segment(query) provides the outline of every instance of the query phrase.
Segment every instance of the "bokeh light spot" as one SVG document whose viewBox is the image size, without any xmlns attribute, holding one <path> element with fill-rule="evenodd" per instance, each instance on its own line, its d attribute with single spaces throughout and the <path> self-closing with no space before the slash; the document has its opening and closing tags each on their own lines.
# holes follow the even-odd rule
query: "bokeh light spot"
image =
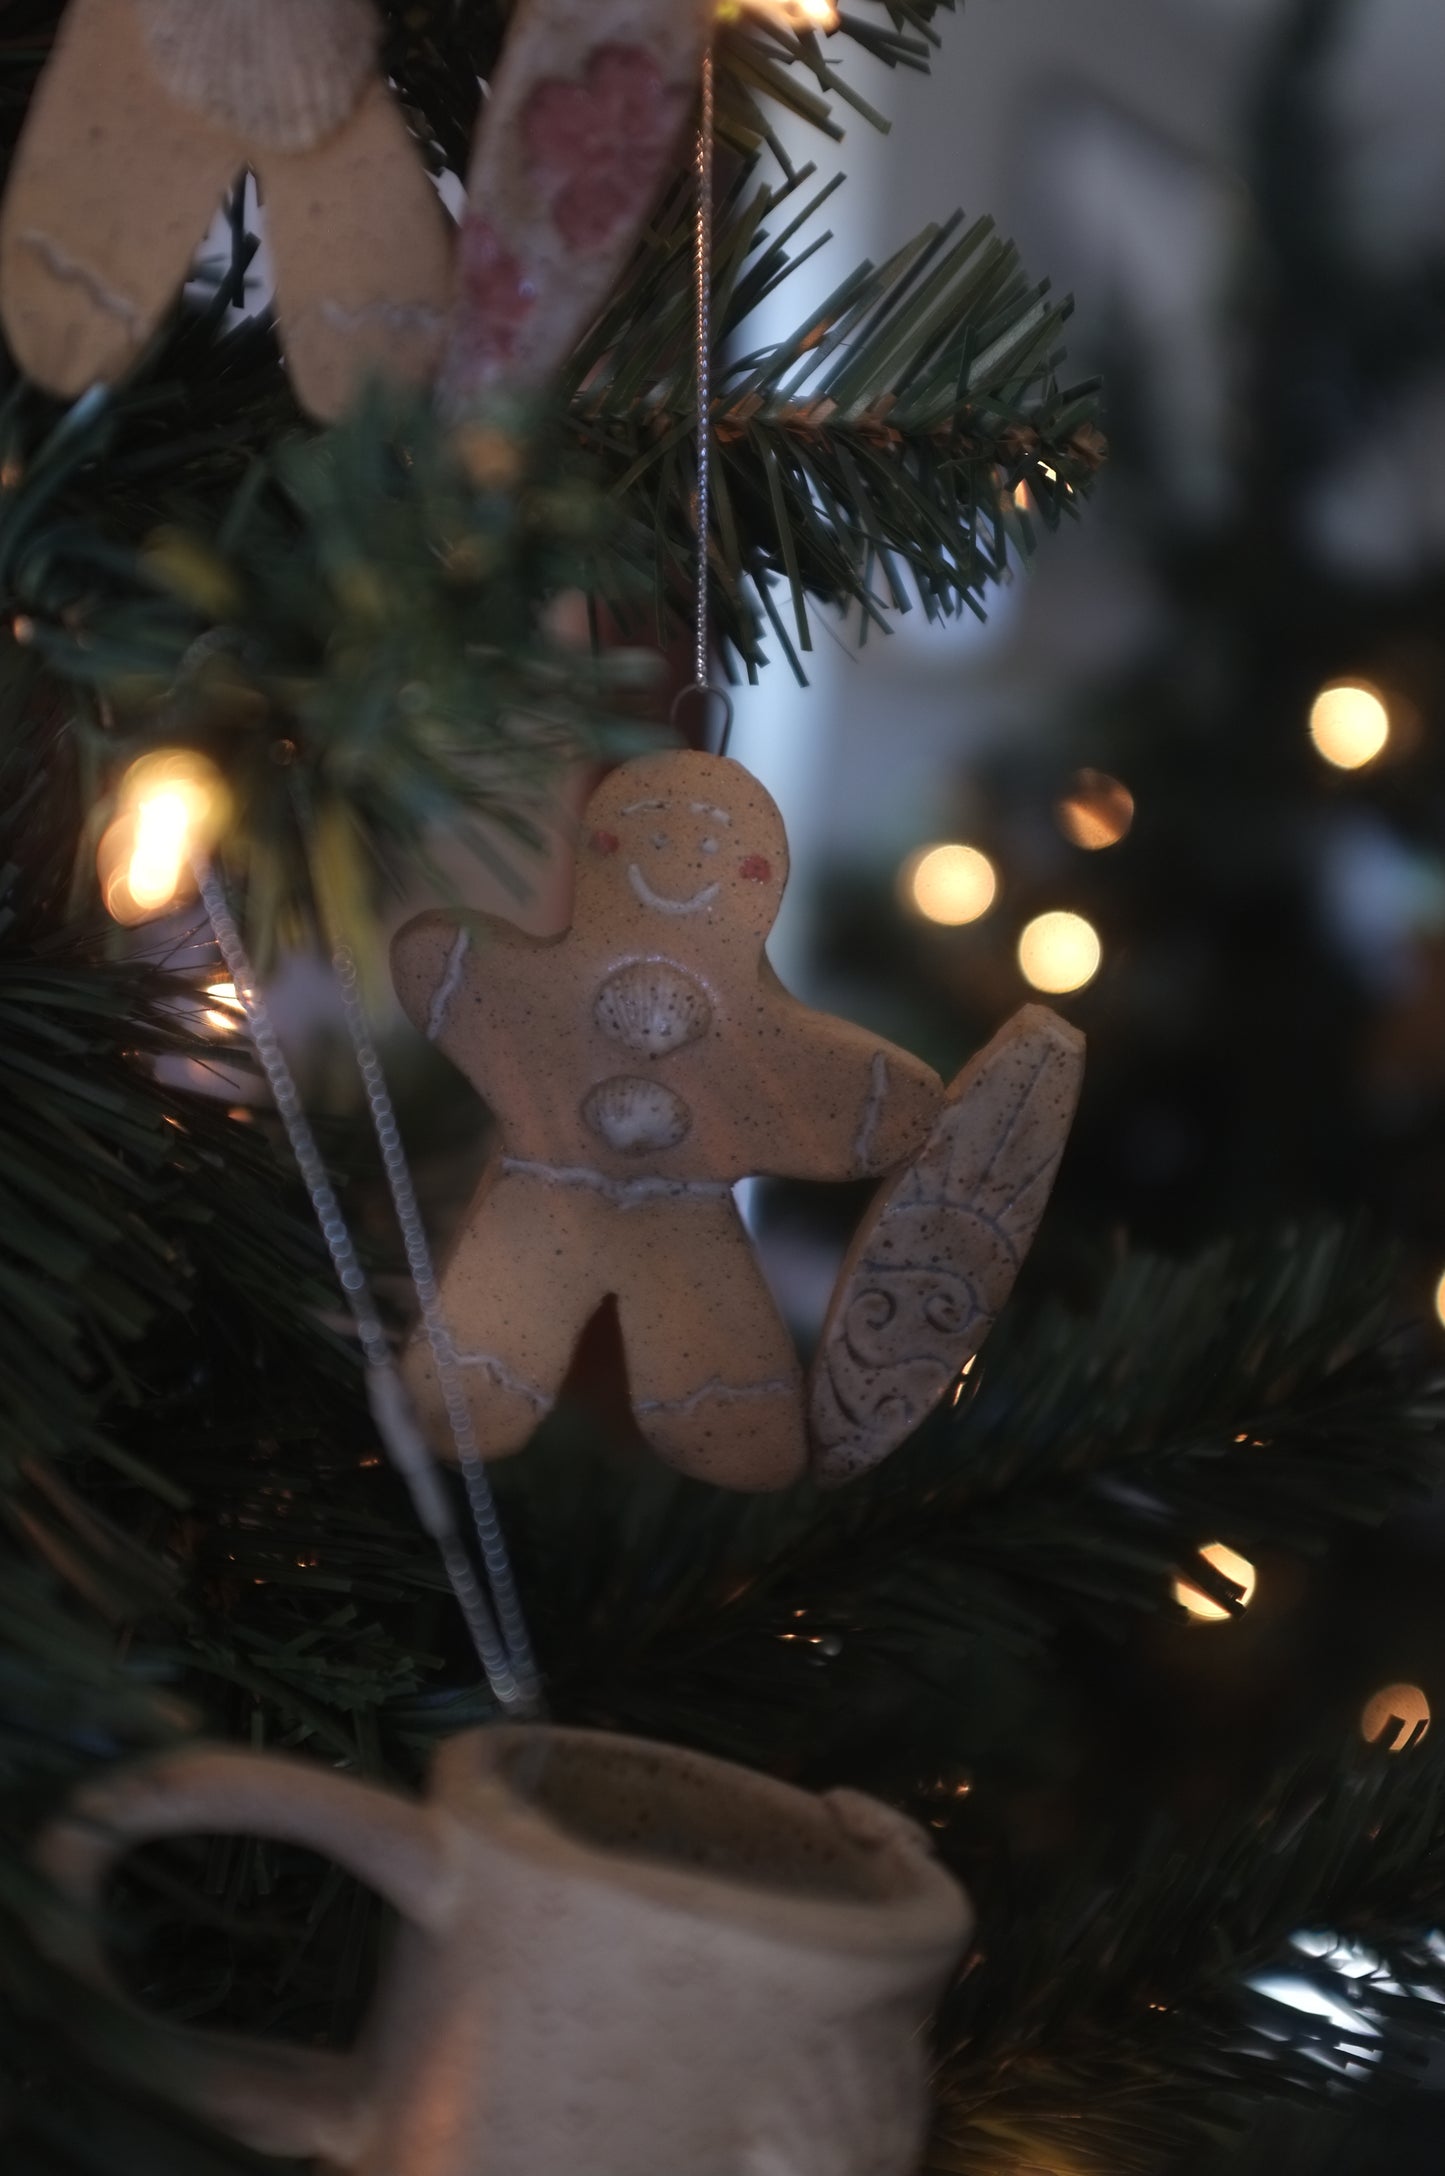
<svg viewBox="0 0 1445 2176">
<path fill-rule="evenodd" d="M 1075 774 L 1067 794 L 1055 804 L 1055 815 L 1061 831 L 1070 842 L 1084 850 L 1099 851 L 1119 843 L 1131 829 L 1135 811 L 1134 797 L 1121 781 L 1095 769 L 1084 769 Z"/>
<path fill-rule="evenodd" d="M 1333 767 L 1349 770 L 1361 768 L 1376 758 L 1386 746 L 1390 732 L 1389 712 L 1379 693 L 1363 683 L 1349 682 L 1325 687 L 1316 698 L 1310 713 L 1309 730 L 1318 752 Z"/>
<path fill-rule="evenodd" d="M 719 0 L 717 13 L 719 22 L 728 23 L 750 14 L 759 16 L 789 30 L 829 33 L 839 25 L 839 11 L 833 0 Z"/>
<path fill-rule="evenodd" d="M 192 854 L 209 852 L 223 826 L 228 805 L 225 785 L 212 762 L 192 749 L 155 750 L 132 764 L 121 782 L 118 814 L 102 837 L 97 857 L 103 897 L 112 917 L 125 925 L 140 922 L 165 910 L 190 887 Z"/>
<path fill-rule="evenodd" d="M 1381 1688 L 1371 1696 L 1362 1713 L 1360 1723 L 1361 1734 L 1367 1743 L 1382 1743 L 1389 1752 L 1400 1752 L 1426 1735 L 1431 1719 L 1429 1699 L 1419 1685 L 1401 1681 Z"/>
<path fill-rule="evenodd" d="M 1223 1543 L 1215 1542 L 1200 1548 L 1199 1556 L 1240 1589 L 1239 1607 L 1248 1607 L 1256 1591 L 1257 1577 L 1254 1565 L 1246 1558 Z M 1184 1578 L 1176 1578 L 1173 1584 L 1173 1597 L 1195 1620 L 1212 1622 L 1229 1621 L 1233 1612 Z"/>
<path fill-rule="evenodd" d="M 907 860 L 901 873 L 900 884 L 905 902 L 927 920 L 946 926 L 962 926 L 981 918 L 994 903 L 998 887 L 996 871 L 988 857 L 975 847 L 956 842 L 928 846 Z"/>
<path fill-rule="evenodd" d="M 1026 979 L 1037 990 L 1051 994 L 1065 994 L 1085 987 L 1097 974 L 1102 958 L 1102 947 L 1096 930 L 1082 915 L 1057 909 L 1034 918 L 1023 930 L 1018 945 L 1019 964 Z"/>
</svg>

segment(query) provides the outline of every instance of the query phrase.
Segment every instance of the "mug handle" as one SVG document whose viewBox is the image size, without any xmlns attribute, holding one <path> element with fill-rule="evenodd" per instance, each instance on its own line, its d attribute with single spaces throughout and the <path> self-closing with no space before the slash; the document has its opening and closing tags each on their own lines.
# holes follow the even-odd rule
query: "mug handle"
<svg viewBox="0 0 1445 2176">
<path fill-rule="evenodd" d="M 442 1836 L 424 1807 L 395 1793 L 340 1776 L 299 1760 L 220 1748 L 188 1748 L 138 1764 L 82 1788 L 39 1839 L 36 1860 L 59 1894 L 39 1935 L 48 1955 L 118 2001 L 130 2023 L 145 2027 L 145 2053 L 158 2091 L 257 2151 L 297 2157 L 346 2151 L 360 2121 L 363 2072 L 353 2056 L 168 2025 L 150 2016 L 118 1991 L 97 1933 L 96 1914 L 108 1874 L 117 1860 L 142 1842 L 189 1833 L 248 1834 L 311 1848 L 340 1863 L 422 1927 L 438 1925 L 446 1913 Z"/>
</svg>

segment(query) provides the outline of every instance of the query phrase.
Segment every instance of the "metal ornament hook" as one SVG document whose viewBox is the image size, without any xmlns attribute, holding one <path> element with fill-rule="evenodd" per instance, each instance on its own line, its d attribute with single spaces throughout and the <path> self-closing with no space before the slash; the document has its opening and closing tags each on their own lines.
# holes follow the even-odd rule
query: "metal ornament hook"
<svg viewBox="0 0 1445 2176">
<path fill-rule="evenodd" d="M 685 704 L 696 703 L 704 709 L 696 744 L 707 750 L 709 738 L 706 725 L 706 706 L 710 703 L 720 706 L 721 718 L 717 746 L 710 752 L 726 756 L 734 719 L 734 706 L 730 694 L 724 689 L 709 682 L 694 682 L 679 690 L 669 710 L 669 723 L 682 732 L 681 720 Z"/>
</svg>

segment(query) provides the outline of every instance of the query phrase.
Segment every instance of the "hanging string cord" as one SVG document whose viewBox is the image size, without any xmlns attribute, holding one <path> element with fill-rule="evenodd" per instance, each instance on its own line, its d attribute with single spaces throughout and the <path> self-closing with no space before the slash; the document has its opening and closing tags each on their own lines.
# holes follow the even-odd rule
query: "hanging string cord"
<svg viewBox="0 0 1445 2176">
<path fill-rule="evenodd" d="M 694 231 L 695 341 L 697 421 L 696 564 L 694 669 L 697 688 L 707 690 L 710 676 L 709 585 L 708 551 L 711 514 L 711 289 L 714 213 L 714 57 L 710 43 L 703 58 L 700 111 L 696 155 L 696 201 Z"/>
<path fill-rule="evenodd" d="M 695 313 L 696 486 L 693 498 L 695 542 L 693 679 L 674 698 L 671 714 L 674 725 L 687 701 L 699 698 L 703 721 L 698 738 L 707 745 L 707 701 L 717 701 L 723 716 L 717 752 L 726 755 L 733 719 L 733 702 L 725 690 L 711 685 L 710 594 L 709 546 L 711 525 L 712 391 L 712 279 L 714 236 L 714 60 L 710 45 L 703 55 L 699 120 L 694 160 L 695 192 L 693 272 Z"/>
<path fill-rule="evenodd" d="M 524 1701 L 534 1709 L 540 1701 L 540 1683 L 511 1562 L 472 1418 L 461 1367 L 443 1311 L 429 1244 L 395 1111 L 371 1032 L 354 953 L 342 942 L 332 957 L 345 1021 L 362 1078 L 408 1264 L 471 1511 L 478 1542 L 507 1653 Z"/>
<path fill-rule="evenodd" d="M 457 1526 L 451 1502 L 395 1362 L 389 1336 L 333 1186 L 219 876 L 210 862 L 197 856 L 194 866 L 201 897 L 343 1292 L 365 1360 L 368 1399 L 378 1432 L 391 1460 L 404 1479 L 421 1526 L 434 1541 L 490 1687 L 501 1706 L 514 1716 L 529 1713 L 535 1703 L 513 1662 Z"/>
<path fill-rule="evenodd" d="M 717 753 L 726 755 L 734 711 L 727 691 L 711 686 L 709 547 L 711 522 L 712 394 L 712 279 L 714 236 L 714 60 L 710 45 L 703 58 L 699 120 L 695 157 L 696 199 L 694 232 L 695 366 L 697 437 L 695 511 L 694 679 L 690 686 L 682 690 L 673 705 L 674 721 L 684 700 L 695 697 L 714 700 L 723 712 Z"/>
</svg>

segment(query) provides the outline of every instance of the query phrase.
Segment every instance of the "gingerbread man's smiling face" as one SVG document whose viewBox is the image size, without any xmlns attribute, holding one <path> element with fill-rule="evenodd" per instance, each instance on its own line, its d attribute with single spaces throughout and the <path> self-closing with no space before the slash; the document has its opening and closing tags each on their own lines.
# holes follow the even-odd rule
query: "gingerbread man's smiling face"
<svg viewBox="0 0 1445 2176">
<path fill-rule="evenodd" d="M 787 874 L 787 846 L 781 818 L 771 798 L 742 766 L 728 759 L 687 750 L 627 762 L 605 780 L 588 803 L 578 847 L 577 914 L 601 910 L 647 929 L 650 944 L 687 945 L 691 932 L 726 927 L 764 937 L 775 919 Z"/>
</svg>

